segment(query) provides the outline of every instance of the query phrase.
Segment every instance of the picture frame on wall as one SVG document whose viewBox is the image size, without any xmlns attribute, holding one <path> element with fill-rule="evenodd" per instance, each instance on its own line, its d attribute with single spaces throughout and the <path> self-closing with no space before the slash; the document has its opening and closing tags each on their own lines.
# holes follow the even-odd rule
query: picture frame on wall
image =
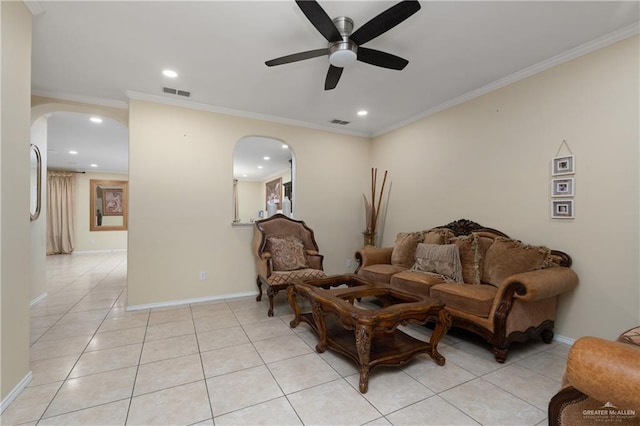
<svg viewBox="0 0 640 426">
<path fill-rule="evenodd" d="M 566 175 L 575 173 L 575 155 L 567 155 L 569 156 L 556 157 L 552 159 L 552 176 Z"/>
<path fill-rule="evenodd" d="M 551 194 L 552 197 L 570 197 L 574 196 L 575 181 L 574 178 L 562 178 L 558 179 L 552 179 Z"/>
<path fill-rule="evenodd" d="M 123 196 L 123 189 L 102 189 L 102 216 L 122 216 L 123 214 L 124 201 Z"/>
<path fill-rule="evenodd" d="M 283 188 L 282 181 L 282 177 L 270 181 L 265 184 L 266 194 L 266 210 L 268 210 L 269 201 L 274 201 L 276 206 L 276 210 L 282 210 L 282 202 L 283 198 L 282 194 Z"/>
<path fill-rule="evenodd" d="M 575 217 L 574 212 L 574 204 L 573 200 L 552 200 L 551 205 L 551 217 L 555 219 L 572 219 Z"/>
</svg>

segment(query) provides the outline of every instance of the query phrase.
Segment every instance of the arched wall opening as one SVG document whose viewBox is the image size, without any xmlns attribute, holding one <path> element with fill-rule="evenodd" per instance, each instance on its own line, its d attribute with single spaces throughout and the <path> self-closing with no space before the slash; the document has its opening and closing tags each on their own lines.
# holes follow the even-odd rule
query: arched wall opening
<svg viewBox="0 0 640 426">
<path fill-rule="evenodd" d="M 236 142 L 233 154 L 233 184 L 234 224 L 248 224 L 267 217 L 270 212 L 277 212 L 282 213 L 289 210 L 291 216 L 295 213 L 296 187 L 295 183 L 296 175 L 296 165 L 294 152 L 290 145 L 281 139 L 265 136 L 252 136 L 244 136 Z M 269 201 L 273 201 L 272 210 L 269 206 Z"/>
</svg>

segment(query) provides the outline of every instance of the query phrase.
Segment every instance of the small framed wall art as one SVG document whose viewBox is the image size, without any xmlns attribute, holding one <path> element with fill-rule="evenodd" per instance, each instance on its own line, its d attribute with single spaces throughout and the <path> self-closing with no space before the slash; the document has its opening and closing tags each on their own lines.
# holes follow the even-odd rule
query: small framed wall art
<svg viewBox="0 0 640 426">
<path fill-rule="evenodd" d="M 551 194 L 552 197 L 570 197 L 574 196 L 574 178 L 560 178 L 558 179 L 552 179 Z"/>
<path fill-rule="evenodd" d="M 575 173 L 575 155 L 567 155 L 569 156 L 556 157 L 552 159 L 552 176 L 566 175 Z"/>
<path fill-rule="evenodd" d="M 552 200 L 552 210 L 551 214 L 552 218 L 559 219 L 574 219 L 574 204 L 573 200 Z"/>
</svg>

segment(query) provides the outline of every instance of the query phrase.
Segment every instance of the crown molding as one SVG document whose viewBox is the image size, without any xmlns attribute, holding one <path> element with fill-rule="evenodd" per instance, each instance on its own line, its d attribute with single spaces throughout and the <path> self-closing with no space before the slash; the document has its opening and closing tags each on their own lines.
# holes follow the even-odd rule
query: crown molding
<svg viewBox="0 0 640 426">
<path fill-rule="evenodd" d="M 34 90 L 31 94 L 35 96 L 40 96 L 55 99 L 91 104 L 123 109 L 128 109 L 128 103 L 124 101 L 120 101 L 95 97 L 55 92 L 40 91 Z"/>
<path fill-rule="evenodd" d="M 473 99 L 549 69 L 605 47 L 640 33 L 640 23 L 635 23 L 589 42 L 576 47 L 543 61 L 523 69 L 489 84 L 466 93 L 429 109 L 423 112 L 373 134 L 372 137 L 377 137 L 410 124 L 417 121 Z"/>
<path fill-rule="evenodd" d="M 26 6 L 33 16 L 39 15 L 40 14 L 46 12 L 46 10 L 43 5 L 41 1 L 31 0 L 28 1 L 24 0 L 25 6 Z"/>
<path fill-rule="evenodd" d="M 338 129 L 297 120 L 263 114 L 244 111 L 179 99 L 175 99 L 171 97 L 144 93 L 132 91 L 125 91 L 126 96 L 130 99 L 140 100 L 169 105 L 222 114 L 277 123 L 323 131 L 360 137 L 371 137 L 370 133 L 361 132 Z"/>
</svg>

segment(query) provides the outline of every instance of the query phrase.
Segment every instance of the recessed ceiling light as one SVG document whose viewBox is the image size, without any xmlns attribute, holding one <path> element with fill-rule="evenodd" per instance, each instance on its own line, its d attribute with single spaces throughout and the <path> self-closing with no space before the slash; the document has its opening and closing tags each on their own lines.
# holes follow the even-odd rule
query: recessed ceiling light
<svg viewBox="0 0 640 426">
<path fill-rule="evenodd" d="M 288 147 L 288 145 L 287 144 L 283 144 L 282 147 L 283 149 L 287 149 Z"/>
<path fill-rule="evenodd" d="M 266 160 L 270 160 L 270 157 L 268 156 L 264 156 L 263 159 Z"/>
<path fill-rule="evenodd" d="M 175 71 L 167 69 L 168 70 L 163 70 L 163 75 L 170 78 L 176 78 L 178 74 Z"/>
<path fill-rule="evenodd" d="M 74 150 L 71 150 L 67 152 L 70 153 L 68 154 L 74 155 L 78 154 L 78 152 Z"/>
<path fill-rule="evenodd" d="M 357 112 L 357 115 L 360 116 L 366 116 L 368 113 L 369 112 L 365 110 L 361 110 Z"/>
<path fill-rule="evenodd" d="M 244 177 L 245 177 L 249 176 L 246 174 L 241 175 Z"/>
<path fill-rule="evenodd" d="M 103 119 L 99 117 L 91 117 L 90 120 L 91 122 L 96 123 L 102 123 L 103 121 Z"/>
<path fill-rule="evenodd" d="M 96 164 L 90 164 L 90 167 L 96 168 L 99 166 Z"/>
<path fill-rule="evenodd" d="M 260 165 L 256 167 L 259 169 L 262 169 L 264 167 Z"/>
</svg>

